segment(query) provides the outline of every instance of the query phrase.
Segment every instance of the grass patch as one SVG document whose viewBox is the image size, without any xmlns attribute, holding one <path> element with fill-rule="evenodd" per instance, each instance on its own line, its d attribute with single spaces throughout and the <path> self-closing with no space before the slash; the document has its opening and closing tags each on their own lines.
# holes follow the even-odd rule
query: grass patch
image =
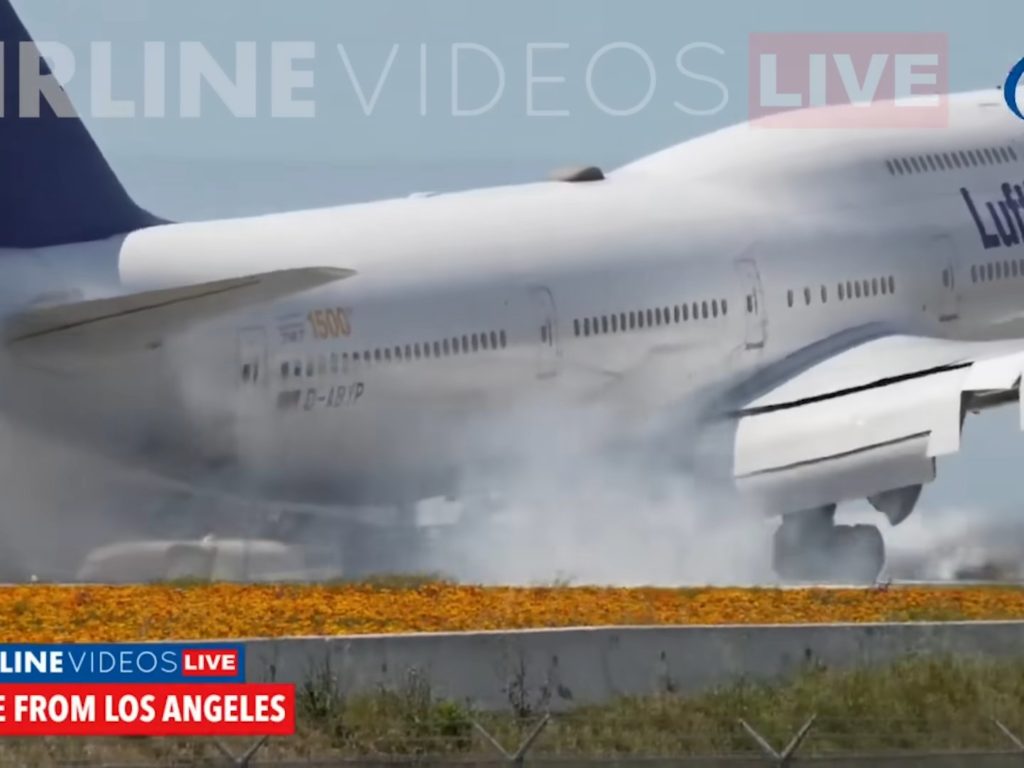
<svg viewBox="0 0 1024 768">
<path fill-rule="evenodd" d="M 667 695 L 622 699 L 606 706 L 581 708 L 569 714 L 555 715 L 529 754 L 535 758 L 680 757 L 698 755 L 756 755 L 758 749 L 737 722 L 742 717 L 780 750 L 811 714 L 818 717 L 799 754 L 816 755 L 965 751 L 1008 751 L 1012 746 L 992 721 L 997 718 L 1017 733 L 1024 734 L 1024 660 L 999 662 L 933 657 L 912 659 L 884 668 L 843 672 L 810 667 L 789 683 L 775 685 L 743 683 L 693 696 Z M 337 692 L 327 669 L 297 690 L 297 736 L 270 740 L 258 760 L 368 759 L 406 761 L 435 756 L 465 760 L 498 758 L 495 750 L 477 730 L 478 723 L 511 753 L 533 729 L 543 712 L 475 712 L 471 707 L 438 696 L 420 676 L 411 673 L 398 690 L 348 697 Z M 221 760 L 211 740 L 97 739 L 11 740 L 0 741 L 0 763 L 47 765 L 90 762 L 130 764 L 190 763 Z M 252 740 L 226 740 L 239 754 Z"/>
<path fill-rule="evenodd" d="M 608 706 L 580 709 L 559 719 L 537 742 L 536 753 L 563 756 L 611 757 L 746 754 L 756 751 L 751 739 L 737 722 L 742 717 L 780 750 L 812 714 L 818 717 L 801 751 L 803 755 L 908 751 L 1004 750 L 1012 746 L 992 722 L 995 717 L 1019 734 L 1024 726 L 1024 661 L 1000 662 L 933 657 L 907 660 L 884 669 L 845 671 L 809 669 L 790 683 L 779 685 L 745 683 L 691 697 L 675 695 L 624 699 Z M 481 719 L 512 744 L 524 733 L 524 724 L 507 717 L 488 715 Z"/>
</svg>

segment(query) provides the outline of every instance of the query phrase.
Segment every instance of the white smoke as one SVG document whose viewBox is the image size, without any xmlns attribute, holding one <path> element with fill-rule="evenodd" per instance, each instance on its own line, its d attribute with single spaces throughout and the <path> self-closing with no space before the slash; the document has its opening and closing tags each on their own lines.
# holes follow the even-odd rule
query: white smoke
<svg viewBox="0 0 1024 768">
<path fill-rule="evenodd" d="M 85 555 L 91 548 L 136 535 L 143 530 L 142 523 L 151 512 L 152 499 L 134 493 L 132 487 L 121 480 L 115 467 L 93 453 L 23 427 L 4 419 L 0 424 L 0 486 L 2 490 L 2 514 L 0 518 L 0 581 L 19 581 L 35 577 L 47 580 L 65 580 L 73 578 Z"/>
<path fill-rule="evenodd" d="M 771 523 L 727 494 L 695 481 L 687 469 L 657 450 L 638 433 L 636 442 L 619 444 L 608 439 L 608 432 L 623 416 L 594 409 L 553 408 L 531 413 L 515 413 L 500 422 L 478 427 L 491 445 L 512 444 L 523 447 L 516 460 L 486 467 L 469 463 L 460 472 L 463 495 L 458 525 L 437 531 L 441 570 L 463 580 L 514 584 L 564 582 L 579 584 L 755 584 L 773 580 L 770 567 Z"/>
<path fill-rule="evenodd" d="M 465 582 L 520 584 L 553 583 L 635 585 L 776 584 L 770 565 L 771 537 L 778 520 L 766 519 L 728 493 L 700 481 L 673 456 L 670 445 L 695 439 L 684 427 L 652 440 L 639 419 L 627 442 L 610 441 L 634 415 L 606 409 L 557 406 L 527 409 L 473 425 L 461 449 L 474 459 L 463 462 L 453 503 L 422 504 L 424 514 L 442 507 L 448 524 L 432 527 L 424 558 L 408 559 L 413 569 L 438 571 Z M 216 484 L 194 499 L 160 486 L 151 475 L 7 419 L 0 423 L 0 480 L 3 490 L 0 524 L 0 580 L 28 577 L 71 578 L 91 548 L 137 538 L 196 537 L 209 533 L 247 538 L 260 535 L 261 516 L 272 510 L 233 502 L 232 514 L 215 519 Z M 919 510 L 897 529 L 889 527 L 882 516 L 857 504 L 853 515 L 882 528 L 889 551 L 888 575 L 897 579 L 1022 578 L 1024 531 L 983 518 L 980 510 Z M 185 401 L 217 406 L 209 397 L 223 385 L 200 376 L 184 379 Z M 304 541 L 329 542 L 338 539 L 337 522 L 326 518 L 305 531 Z M 273 430 L 249 436 L 258 442 L 275 440 Z M 840 522 L 850 522 L 850 515 L 842 508 Z M 31 392 L 17 392 L 16 397 L 32 398 Z"/>
<path fill-rule="evenodd" d="M 979 508 L 921 509 L 900 526 L 887 532 L 890 575 L 896 579 L 934 581 L 982 580 L 987 581 L 1024 581 L 1024 522 L 1010 516 Z"/>
</svg>

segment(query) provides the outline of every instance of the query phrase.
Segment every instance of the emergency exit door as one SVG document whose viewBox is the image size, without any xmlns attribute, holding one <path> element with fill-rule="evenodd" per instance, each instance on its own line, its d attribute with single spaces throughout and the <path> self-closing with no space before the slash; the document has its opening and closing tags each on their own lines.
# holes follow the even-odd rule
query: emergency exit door
<svg viewBox="0 0 1024 768">
<path fill-rule="evenodd" d="M 237 371 L 239 383 L 242 388 L 255 388 L 262 387 L 268 380 L 268 368 L 267 335 L 265 329 L 256 327 L 240 330 L 238 346 L 239 354 Z"/>
<path fill-rule="evenodd" d="M 933 239 L 930 256 L 941 270 L 940 277 L 938 312 L 940 322 L 950 322 L 959 319 L 959 290 L 958 283 L 956 250 L 952 240 L 949 236 L 943 235 Z"/>
<path fill-rule="evenodd" d="M 553 295 L 548 288 L 541 286 L 535 286 L 530 289 L 530 301 L 537 334 L 535 341 L 538 345 L 537 370 L 538 378 L 551 378 L 557 375 L 559 360 L 559 347 L 557 325 L 557 315 Z"/>
<path fill-rule="evenodd" d="M 735 262 L 735 267 L 742 291 L 742 304 L 740 308 L 743 313 L 745 326 L 745 347 L 749 350 L 763 349 L 765 343 L 767 319 L 765 313 L 763 289 L 759 271 L 755 262 L 751 259 L 742 259 Z"/>
</svg>

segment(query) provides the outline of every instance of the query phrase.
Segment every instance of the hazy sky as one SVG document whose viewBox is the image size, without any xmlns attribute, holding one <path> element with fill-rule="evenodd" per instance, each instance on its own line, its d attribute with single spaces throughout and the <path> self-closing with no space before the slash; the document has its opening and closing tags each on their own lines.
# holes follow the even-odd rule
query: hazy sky
<svg viewBox="0 0 1024 768">
<path fill-rule="evenodd" d="M 747 48 L 751 32 L 936 32 L 948 34 L 952 90 L 996 87 L 1024 52 L 1024 5 L 1018 0 L 971 3 L 948 0 L 705 0 L 357 0 L 13 0 L 36 39 L 62 41 L 75 51 L 78 70 L 68 89 L 80 111 L 91 100 L 91 42 L 111 41 L 114 96 L 141 101 L 145 40 L 167 43 L 168 92 L 174 95 L 180 42 L 199 41 L 231 71 L 238 40 L 256 42 L 259 103 L 256 119 L 235 118 L 212 98 L 197 119 L 87 119 L 91 129 L 134 195 L 164 216 L 203 218 L 536 178 L 557 165 L 586 162 L 612 165 L 744 118 L 747 110 Z M 1016 414 L 1010 409 L 969 422 L 964 456 L 940 464 L 941 479 L 925 498 L 934 505 L 981 499 L 992 504 L 1016 504 L 1022 497 L 1014 477 L 1024 461 L 1024 439 L 1015 426 Z M 657 79 L 646 107 L 630 117 L 614 117 L 597 108 L 587 88 L 587 65 L 604 46 L 625 42 L 646 52 Z M 315 119 L 270 119 L 271 44 L 275 42 L 315 42 L 316 56 L 305 67 L 314 73 Z M 478 117 L 452 117 L 452 46 L 461 43 L 487 48 L 501 63 L 506 85 L 495 108 Z M 643 102 L 652 83 L 646 63 L 634 52 L 619 48 L 601 58 L 591 74 L 593 89 L 609 107 L 621 109 Z M 498 75 L 492 60 L 478 51 L 465 54 L 459 77 L 461 106 L 484 105 L 496 91 Z M 564 82 L 536 87 L 535 110 L 569 110 L 565 117 L 527 116 L 527 48 L 531 43 L 560 45 L 537 55 L 534 76 L 563 76 Z M 723 99 L 720 87 L 682 75 L 675 65 L 680 50 L 693 45 L 684 62 L 691 71 L 723 83 L 729 96 L 724 107 L 705 117 L 686 114 L 675 105 L 710 111 Z M 393 55 L 371 115 L 366 115 L 352 76 L 370 97 Z M 346 50 L 350 72 L 337 46 Z"/>
<path fill-rule="evenodd" d="M 69 89 L 79 105 L 90 93 L 88 45 L 94 41 L 112 41 L 115 96 L 140 96 L 144 40 L 168 43 L 169 91 L 173 97 L 180 41 L 201 41 L 225 67 L 233 67 L 234 45 L 239 41 L 257 42 L 261 118 L 237 120 L 211 100 L 199 120 L 92 120 L 92 126 L 102 146 L 117 154 L 217 157 L 269 157 L 353 163 L 543 159 L 558 162 L 597 162 L 614 164 L 746 116 L 748 35 L 759 32 L 935 32 L 949 34 L 952 89 L 959 90 L 996 86 L 1023 53 L 1024 6 L 1017 0 L 968 3 L 951 0 L 714 0 L 516 0 L 13 0 L 36 37 L 66 42 L 79 54 L 78 75 Z M 628 42 L 648 53 L 657 79 L 649 106 L 630 117 L 611 117 L 594 106 L 585 85 L 588 64 L 603 46 Z M 271 42 L 308 41 L 316 44 L 313 87 L 318 111 L 316 119 L 273 120 L 266 117 L 270 90 Z M 479 117 L 451 117 L 451 47 L 470 42 L 494 52 L 505 71 L 505 92 L 496 107 Z M 627 108 L 643 101 L 650 83 L 647 65 L 635 52 L 619 49 L 600 57 L 591 76 L 596 94 L 612 108 Z M 498 86 L 496 67 L 480 52 L 462 54 L 460 100 L 467 107 L 485 105 Z M 533 42 L 569 45 L 535 54 L 537 76 L 565 76 L 565 83 L 536 86 L 536 108 L 569 109 L 570 117 L 532 118 L 526 116 L 527 46 Z M 696 43 L 711 46 L 691 50 L 684 59 L 688 69 L 727 85 L 729 104 L 711 116 L 694 117 L 677 110 L 675 101 L 694 109 L 713 109 L 723 96 L 717 87 L 683 76 L 675 66 L 679 50 Z M 371 115 L 366 116 L 337 45 L 345 46 L 352 72 L 369 97 L 394 49 L 394 59 Z M 421 86 L 425 81 L 427 116 L 421 116 Z M 421 45 L 426 45 L 426 68 L 421 66 Z"/>
</svg>

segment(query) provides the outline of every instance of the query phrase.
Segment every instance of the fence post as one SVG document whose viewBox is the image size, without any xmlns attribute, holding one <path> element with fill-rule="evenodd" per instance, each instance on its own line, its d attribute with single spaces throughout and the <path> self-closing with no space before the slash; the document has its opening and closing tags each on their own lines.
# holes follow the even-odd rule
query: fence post
<svg viewBox="0 0 1024 768">
<path fill-rule="evenodd" d="M 493 736 L 476 721 L 471 721 L 474 727 L 509 763 L 520 766 L 524 763 L 526 755 L 551 719 L 550 713 L 546 713 L 543 717 L 520 744 L 517 750 L 513 753 L 508 752 Z"/>
<path fill-rule="evenodd" d="M 250 762 L 255 755 L 267 742 L 269 738 L 268 736 L 263 736 L 249 747 L 241 756 L 237 756 L 232 753 L 223 742 L 219 740 L 214 742 L 217 748 L 229 761 L 231 765 L 237 768 L 248 768 Z"/>
<path fill-rule="evenodd" d="M 992 720 L 996 726 L 1014 745 L 1019 752 L 1024 752 L 1024 743 L 1006 726 L 999 720 L 993 717 Z"/>
<path fill-rule="evenodd" d="M 748 723 L 744 719 L 739 719 L 739 723 L 758 745 L 767 757 L 771 758 L 779 768 L 785 768 L 789 763 L 807 736 L 816 719 L 816 715 L 812 715 L 804 724 L 793 737 L 781 753 L 777 751 Z"/>
</svg>

